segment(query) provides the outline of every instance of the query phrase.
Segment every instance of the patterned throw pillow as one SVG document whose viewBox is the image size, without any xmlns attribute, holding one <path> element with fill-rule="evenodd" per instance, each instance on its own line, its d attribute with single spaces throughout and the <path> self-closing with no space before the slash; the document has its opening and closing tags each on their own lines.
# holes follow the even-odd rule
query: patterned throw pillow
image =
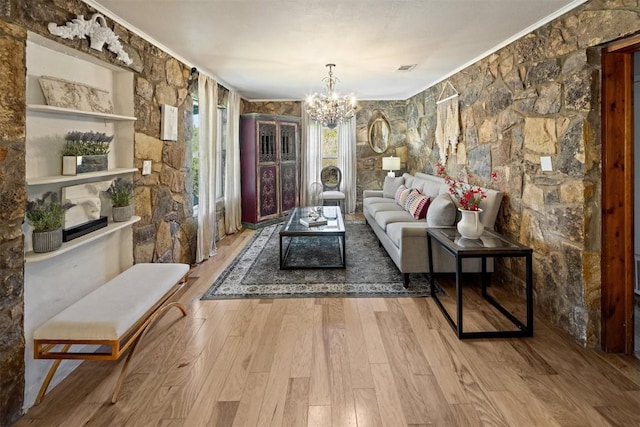
<svg viewBox="0 0 640 427">
<path fill-rule="evenodd" d="M 405 208 L 405 201 L 411 190 L 406 187 L 407 186 L 401 185 L 400 185 L 397 190 L 395 194 L 395 200 L 398 205 L 404 208 Z"/>
<path fill-rule="evenodd" d="M 413 190 L 409 195 L 406 200 L 405 208 L 416 220 L 425 218 L 428 210 L 431 199 L 428 197 L 421 194 L 418 190 Z"/>
</svg>

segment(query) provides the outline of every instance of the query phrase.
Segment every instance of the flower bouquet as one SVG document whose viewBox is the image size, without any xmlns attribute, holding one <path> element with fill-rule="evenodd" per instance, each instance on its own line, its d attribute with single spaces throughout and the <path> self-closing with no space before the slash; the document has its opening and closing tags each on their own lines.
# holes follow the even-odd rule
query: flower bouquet
<svg viewBox="0 0 640 427">
<path fill-rule="evenodd" d="M 438 175 L 444 177 L 445 181 L 448 185 L 450 194 L 459 208 L 463 210 L 476 211 L 480 210 L 479 206 L 482 200 L 486 198 L 486 193 L 484 189 L 478 186 L 471 185 L 466 181 L 461 178 L 455 179 L 450 176 L 446 173 L 444 165 L 440 162 L 436 164 Z M 497 179 L 497 174 L 492 171 L 491 176 L 492 182 Z M 467 173 L 466 180 L 473 179 L 473 175 Z"/>
</svg>

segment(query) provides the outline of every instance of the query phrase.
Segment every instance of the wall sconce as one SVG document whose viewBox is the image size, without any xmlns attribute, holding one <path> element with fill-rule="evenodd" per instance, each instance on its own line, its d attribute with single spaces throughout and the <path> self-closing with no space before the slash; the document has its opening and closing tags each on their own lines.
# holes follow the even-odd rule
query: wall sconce
<svg viewBox="0 0 640 427">
<path fill-rule="evenodd" d="M 401 166 L 400 158 L 391 156 L 392 157 L 383 157 L 382 160 L 382 169 L 387 170 L 389 171 L 387 175 L 387 176 L 391 177 L 395 177 L 395 170 L 399 170 Z"/>
<path fill-rule="evenodd" d="M 188 91 L 191 93 L 197 93 L 198 88 L 198 84 L 199 72 L 196 67 L 192 67 L 191 70 L 188 80 L 187 85 Z"/>
</svg>

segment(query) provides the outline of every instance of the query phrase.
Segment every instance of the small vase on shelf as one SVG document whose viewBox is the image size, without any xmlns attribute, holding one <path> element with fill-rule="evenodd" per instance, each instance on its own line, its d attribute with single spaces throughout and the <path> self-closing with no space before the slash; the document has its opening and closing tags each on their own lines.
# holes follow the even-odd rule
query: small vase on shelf
<svg viewBox="0 0 640 427">
<path fill-rule="evenodd" d="M 463 238 L 472 239 L 477 239 L 483 234 L 484 226 L 480 220 L 479 216 L 482 211 L 482 208 L 476 211 L 466 210 L 459 208 L 459 210 L 461 213 L 461 218 L 457 225 L 457 229 L 459 233 Z"/>
<path fill-rule="evenodd" d="M 62 228 L 58 228 L 58 229 L 50 231 L 42 231 L 38 232 L 34 231 L 32 234 L 32 244 L 34 253 L 44 253 L 54 251 L 60 248 L 63 241 Z"/>
<path fill-rule="evenodd" d="M 133 204 L 128 206 L 118 207 L 113 206 L 112 210 L 113 222 L 121 222 L 128 221 L 132 216 L 134 212 Z"/>
</svg>

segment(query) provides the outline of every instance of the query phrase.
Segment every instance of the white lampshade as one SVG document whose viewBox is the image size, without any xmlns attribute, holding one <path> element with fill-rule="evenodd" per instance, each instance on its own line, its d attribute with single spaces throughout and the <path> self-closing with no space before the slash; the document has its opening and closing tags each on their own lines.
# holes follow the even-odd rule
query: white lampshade
<svg viewBox="0 0 640 427">
<path fill-rule="evenodd" d="M 392 172 L 395 170 L 399 170 L 401 166 L 401 162 L 399 157 L 383 157 L 382 160 L 382 169 L 387 170 L 389 171 L 388 175 L 390 176 L 394 176 L 396 175 Z"/>
</svg>

